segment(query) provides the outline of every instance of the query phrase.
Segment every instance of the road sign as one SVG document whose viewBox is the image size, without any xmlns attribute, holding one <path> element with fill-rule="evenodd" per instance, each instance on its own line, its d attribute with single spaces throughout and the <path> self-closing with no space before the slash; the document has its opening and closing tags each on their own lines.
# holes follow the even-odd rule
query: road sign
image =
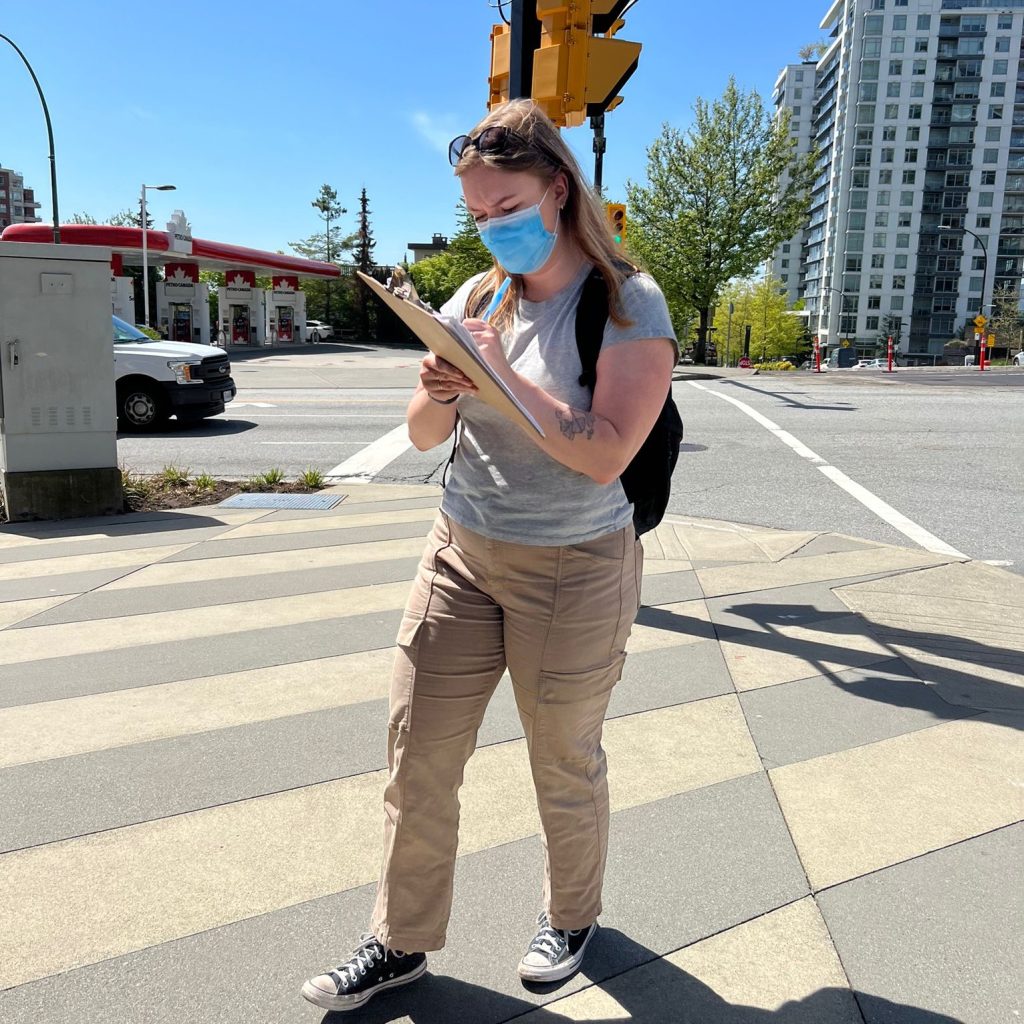
<svg viewBox="0 0 1024 1024">
<path fill-rule="evenodd" d="M 974 320 L 973 322 L 976 327 L 980 329 L 984 328 L 987 323 L 987 318 L 983 315 L 979 314 Z"/>
<path fill-rule="evenodd" d="M 987 347 L 992 348 L 995 344 L 996 338 L 994 334 L 991 333 L 987 335 L 987 339 L 986 341 Z"/>
</svg>

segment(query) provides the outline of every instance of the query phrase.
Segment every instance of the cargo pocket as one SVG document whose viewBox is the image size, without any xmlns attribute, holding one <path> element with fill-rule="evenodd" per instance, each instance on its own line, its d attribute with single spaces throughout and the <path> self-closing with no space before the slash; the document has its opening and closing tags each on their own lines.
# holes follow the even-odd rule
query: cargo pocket
<svg viewBox="0 0 1024 1024">
<path fill-rule="evenodd" d="M 415 645 L 419 632 L 428 612 L 435 582 L 439 571 L 438 558 L 439 552 L 450 544 L 450 528 L 446 518 L 440 514 L 434 524 L 403 613 L 396 640 L 398 647 L 410 648 Z"/>
<path fill-rule="evenodd" d="M 603 666 L 573 673 L 544 671 L 540 675 L 538 699 L 533 730 L 533 757 L 540 765 L 567 762 L 586 764 L 593 758 L 600 744 L 605 716 L 613 688 L 621 676 L 624 659 L 622 655 Z"/>
</svg>

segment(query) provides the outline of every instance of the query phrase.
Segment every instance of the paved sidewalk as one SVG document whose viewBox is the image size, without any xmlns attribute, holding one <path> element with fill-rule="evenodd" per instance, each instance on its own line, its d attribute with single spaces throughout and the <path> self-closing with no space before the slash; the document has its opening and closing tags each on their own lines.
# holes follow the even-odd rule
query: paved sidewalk
<svg viewBox="0 0 1024 1024">
<path fill-rule="evenodd" d="M 541 888 L 541 850 L 524 743 L 507 680 L 491 706 L 465 780 L 457 895 L 447 950 L 432 956 L 426 980 L 378 998 L 362 1013 L 326 1017 L 298 997 L 301 982 L 347 952 L 367 923 L 378 864 L 388 671 L 401 608 L 439 498 L 435 488 L 350 485 L 336 509 L 321 512 L 217 508 L 0 529 L 0 1019 L 6 1024 L 247 1024 L 334 1020 L 474 1024 L 632 1021 L 683 1024 L 1010 1024 L 1024 1016 L 1022 925 L 1024 918 L 1024 580 L 989 566 L 845 537 L 673 518 L 647 539 L 643 605 L 606 730 L 613 813 L 605 914 L 582 973 L 555 989 L 523 988 L 514 967 L 532 933 Z"/>
</svg>

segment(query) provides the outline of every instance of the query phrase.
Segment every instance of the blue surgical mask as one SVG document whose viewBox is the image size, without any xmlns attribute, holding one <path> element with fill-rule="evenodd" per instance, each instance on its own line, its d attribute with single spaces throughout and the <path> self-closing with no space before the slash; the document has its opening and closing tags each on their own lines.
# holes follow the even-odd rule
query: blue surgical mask
<svg viewBox="0 0 1024 1024">
<path fill-rule="evenodd" d="M 528 274 L 540 270 L 550 259 L 557 240 L 557 230 L 552 232 L 546 229 L 540 209 L 549 191 L 551 186 L 536 205 L 502 216 L 488 219 L 478 226 L 481 240 L 500 265 L 511 274 Z"/>
</svg>

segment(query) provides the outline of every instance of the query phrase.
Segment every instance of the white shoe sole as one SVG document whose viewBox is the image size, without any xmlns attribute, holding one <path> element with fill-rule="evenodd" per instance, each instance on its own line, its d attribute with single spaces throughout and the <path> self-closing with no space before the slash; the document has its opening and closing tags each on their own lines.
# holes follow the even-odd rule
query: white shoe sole
<svg viewBox="0 0 1024 1024">
<path fill-rule="evenodd" d="M 521 961 L 518 966 L 518 974 L 522 980 L 539 983 L 544 983 L 562 980 L 578 970 L 582 962 L 587 947 L 599 928 L 596 924 L 586 938 L 583 945 L 573 957 L 552 968 L 539 968 Z"/>
<path fill-rule="evenodd" d="M 331 995 L 315 987 L 308 981 L 303 984 L 301 991 L 302 997 L 319 1007 L 337 1012 L 344 1012 L 361 1008 L 380 992 L 407 984 L 418 979 L 428 968 L 425 960 L 418 968 L 406 975 L 379 984 L 371 990 L 356 996 Z"/>
</svg>

